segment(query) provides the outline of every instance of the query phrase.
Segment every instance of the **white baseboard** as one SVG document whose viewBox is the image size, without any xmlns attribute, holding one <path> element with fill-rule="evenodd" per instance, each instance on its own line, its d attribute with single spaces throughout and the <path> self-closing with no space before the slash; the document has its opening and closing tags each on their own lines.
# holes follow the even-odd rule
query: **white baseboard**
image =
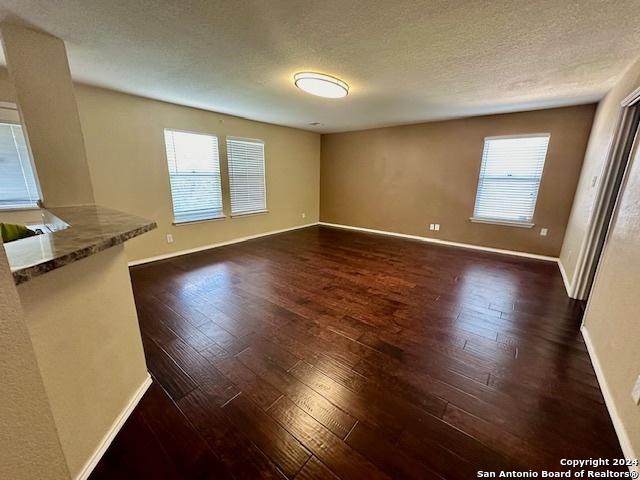
<svg viewBox="0 0 640 480">
<path fill-rule="evenodd" d="M 471 244 L 455 242 L 420 236 L 380 230 L 323 222 L 319 222 L 320 225 L 357 231 L 365 232 L 410 239 L 431 243 L 468 249 L 509 255 L 534 259 L 555 262 L 559 261 L 557 257 L 546 256 L 532 253 L 487 247 Z"/>
<path fill-rule="evenodd" d="M 567 295 L 571 298 L 575 298 L 573 295 L 573 289 L 571 283 L 568 278 L 565 268 L 560 259 L 558 257 L 558 264 L 561 274 Z"/>
<path fill-rule="evenodd" d="M 318 222 L 308 223 L 309 224 L 300 225 L 283 229 L 271 231 L 249 236 L 235 238 L 228 241 L 205 245 L 203 246 L 179 251 L 132 261 L 128 262 L 128 266 L 134 266 L 157 261 L 199 252 L 224 246 L 238 243 L 262 237 L 286 232 L 309 227 L 319 224 Z"/>
<path fill-rule="evenodd" d="M 90 475 L 116 436 L 153 381 L 148 373 L 147 376 L 131 398 L 128 404 L 115 420 L 112 425 L 99 444 L 76 478 L 76 480 L 86 480 Z"/>
<path fill-rule="evenodd" d="M 583 324 L 581 331 L 586 346 L 601 390 L 610 416 L 620 444 L 623 454 L 626 459 L 635 459 L 640 458 L 635 453 L 625 427 L 619 415 L 616 407 L 603 370 L 598 358 L 587 328 Z M 630 471 L 640 473 L 640 469 L 637 467 L 630 467 Z"/>
</svg>

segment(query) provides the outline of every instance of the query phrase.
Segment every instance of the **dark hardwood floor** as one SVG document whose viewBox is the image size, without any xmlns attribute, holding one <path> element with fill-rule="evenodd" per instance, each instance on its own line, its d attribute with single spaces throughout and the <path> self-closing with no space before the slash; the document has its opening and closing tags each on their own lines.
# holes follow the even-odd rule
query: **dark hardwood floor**
<svg viewBox="0 0 640 480">
<path fill-rule="evenodd" d="M 560 458 L 621 458 L 621 452 L 579 330 L 581 305 L 567 298 L 557 264 L 321 227 L 313 227 L 133 268 L 131 272 L 146 356 L 154 382 L 95 470 L 91 479 L 156 478 L 187 479 L 222 478 L 475 479 L 478 470 L 531 469 L 567 470 L 559 465 Z"/>
</svg>

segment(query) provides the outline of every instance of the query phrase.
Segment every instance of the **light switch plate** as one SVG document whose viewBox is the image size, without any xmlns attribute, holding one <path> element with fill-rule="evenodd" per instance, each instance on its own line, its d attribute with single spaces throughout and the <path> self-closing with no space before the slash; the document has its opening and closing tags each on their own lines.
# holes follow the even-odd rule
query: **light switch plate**
<svg viewBox="0 0 640 480">
<path fill-rule="evenodd" d="M 632 397 L 636 405 L 640 405 L 640 376 L 637 377 L 634 387 L 632 391 Z"/>
<path fill-rule="evenodd" d="M 540 232 L 540 236 L 547 236 L 548 233 L 548 229 L 546 228 L 541 228 Z"/>
</svg>

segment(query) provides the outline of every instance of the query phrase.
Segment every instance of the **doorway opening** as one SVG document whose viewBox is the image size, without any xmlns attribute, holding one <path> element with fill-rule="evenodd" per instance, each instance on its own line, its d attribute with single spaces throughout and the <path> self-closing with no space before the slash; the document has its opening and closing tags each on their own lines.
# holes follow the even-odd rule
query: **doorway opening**
<svg viewBox="0 0 640 480">
<path fill-rule="evenodd" d="M 640 87 L 621 102 L 621 109 L 616 128 L 616 132 L 600 180 L 600 186 L 594 201 L 594 206 L 586 240 L 582 247 L 578 261 L 578 267 L 570 296 L 582 300 L 588 300 L 611 222 L 616 203 L 619 197 L 624 178 L 634 146 L 638 139 L 638 132 L 640 124 Z"/>
</svg>

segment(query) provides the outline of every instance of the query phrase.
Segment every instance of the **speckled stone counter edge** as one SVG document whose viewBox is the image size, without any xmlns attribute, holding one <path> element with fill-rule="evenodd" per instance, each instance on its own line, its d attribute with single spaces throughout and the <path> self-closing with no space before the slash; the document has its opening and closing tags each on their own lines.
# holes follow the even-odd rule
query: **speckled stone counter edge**
<svg viewBox="0 0 640 480">
<path fill-rule="evenodd" d="M 100 252 L 156 228 L 155 222 L 114 210 L 92 205 L 93 206 L 62 207 L 47 209 L 71 226 L 67 229 L 6 244 L 5 247 L 16 286 L 33 278 Z"/>
</svg>

